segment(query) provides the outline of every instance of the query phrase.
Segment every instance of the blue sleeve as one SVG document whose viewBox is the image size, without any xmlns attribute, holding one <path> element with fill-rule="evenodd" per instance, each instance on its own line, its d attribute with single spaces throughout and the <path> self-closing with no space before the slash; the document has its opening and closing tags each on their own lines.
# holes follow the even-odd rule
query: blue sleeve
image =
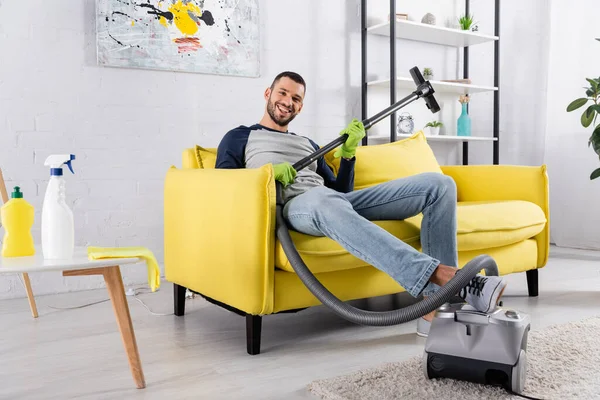
<svg viewBox="0 0 600 400">
<path fill-rule="evenodd" d="M 317 162 L 317 173 L 324 178 L 325 186 L 340 192 L 345 193 L 352 192 L 354 189 L 354 166 L 356 158 L 354 156 L 350 161 L 342 158 L 340 164 L 340 169 L 336 177 L 331 169 L 325 161 L 324 157 L 320 157 Z M 317 150 L 320 148 L 316 143 L 309 139 L 313 147 Z"/>
<path fill-rule="evenodd" d="M 245 168 L 245 150 L 249 135 L 251 129 L 244 127 L 239 127 L 229 131 L 222 139 L 217 149 L 217 156 L 215 168 L 228 169 L 234 169 Z"/>
</svg>

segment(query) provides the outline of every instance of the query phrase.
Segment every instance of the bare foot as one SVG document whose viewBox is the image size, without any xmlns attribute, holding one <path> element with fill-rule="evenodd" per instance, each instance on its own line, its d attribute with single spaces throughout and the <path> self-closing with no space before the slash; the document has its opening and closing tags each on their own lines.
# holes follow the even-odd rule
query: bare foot
<svg viewBox="0 0 600 400">
<path fill-rule="evenodd" d="M 451 280 L 455 275 L 459 268 L 451 267 L 446 265 L 440 264 L 436 269 L 430 278 L 431 282 L 439 286 L 443 286 Z"/>
<path fill-rule="evenodd" d="M 433 319 L 436 312 L 437 311 L 433 311 L 429 313 L 422 317 L 426 320 L 426 321 L 431 322 Z"/>
</svg>

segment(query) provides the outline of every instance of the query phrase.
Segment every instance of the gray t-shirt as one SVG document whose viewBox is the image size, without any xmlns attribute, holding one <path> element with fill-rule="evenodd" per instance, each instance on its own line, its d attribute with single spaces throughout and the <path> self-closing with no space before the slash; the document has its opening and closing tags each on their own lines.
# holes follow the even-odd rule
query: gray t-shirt
<svg viewBox="0 0 600 400">
<path fill-rule="evenodd" d="M 275 164 L 286 162 L 293 164 L 318 150 L 319 146 L 308 138 L 289 132 L 282 132 L 267 128 L 258 123 L 249 127 L 241 126 L 230 131 L 224 136 L 219 145 L 217 153 L 216 168 L 257 168 L 269 163 Z M 335 176 L 330 168 L 322 157 L 298 173 L 293 183 L 283 189 L 283 200 L 286 202 L 312 188 L 324 185 L 341 192 L 349 192 L 353 190 L 354 180 L 354 165 L 355 159 L 350 160 L 342 159 L 338 176 Z"/>
</svg>

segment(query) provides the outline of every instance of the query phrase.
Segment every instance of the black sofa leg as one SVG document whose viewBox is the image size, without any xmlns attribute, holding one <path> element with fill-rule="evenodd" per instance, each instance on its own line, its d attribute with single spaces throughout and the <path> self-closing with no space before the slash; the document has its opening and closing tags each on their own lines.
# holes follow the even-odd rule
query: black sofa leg
<svg viewBox="0 0 600 400">
<path fill-rule="evenodd" d="M 185 312 L 185 297 L 187 288 L 176 284 L 173 285 L 174 299 L 174 314 L 177 316 L 183 316 Z"/>
<path fill-rule="evenodd" d="M 261 330 L 262 324 L 262 317 L 257 315 L 253 315 L 247 314 L 246 318 L 247 350 L 248 354 L 252 355 L 256 355 L 260 353 Z"/>
<path fill-rule="evenodd" d="M 526 271 L 527 279 L 528 292 L 530 297 L 534 297 L 538 296 L 538 269 L 532 269 L 534 270 L 530 270 Z"/>
</svg>

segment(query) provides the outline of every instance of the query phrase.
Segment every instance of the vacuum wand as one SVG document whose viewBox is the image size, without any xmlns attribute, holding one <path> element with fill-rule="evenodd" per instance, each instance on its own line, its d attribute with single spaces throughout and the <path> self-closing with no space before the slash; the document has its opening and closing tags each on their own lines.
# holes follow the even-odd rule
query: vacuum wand
<svg viewBox="0 0 600 400">
<path fill-rule="evenodd" d="M 369 129 L 378 122 L 400 109 L 420 98 L 424 98 L 427 106 L 433 113 L 437 113 L 440 109 L 438 104 L 433 96 L 434 90 L 429 82 L 425 81 L 417 67 L 413 67 L 410 71 L 417 88 L 414 92 L 373 116 L 362 121 L 365 130 Z M 331 142 L 310 155 L 293 164 L 293 167 L 297 172 L 306 167 L 333 149 L 344 143 L 348 139 L 348 134 L 343 134 Z"/>
</svg>

